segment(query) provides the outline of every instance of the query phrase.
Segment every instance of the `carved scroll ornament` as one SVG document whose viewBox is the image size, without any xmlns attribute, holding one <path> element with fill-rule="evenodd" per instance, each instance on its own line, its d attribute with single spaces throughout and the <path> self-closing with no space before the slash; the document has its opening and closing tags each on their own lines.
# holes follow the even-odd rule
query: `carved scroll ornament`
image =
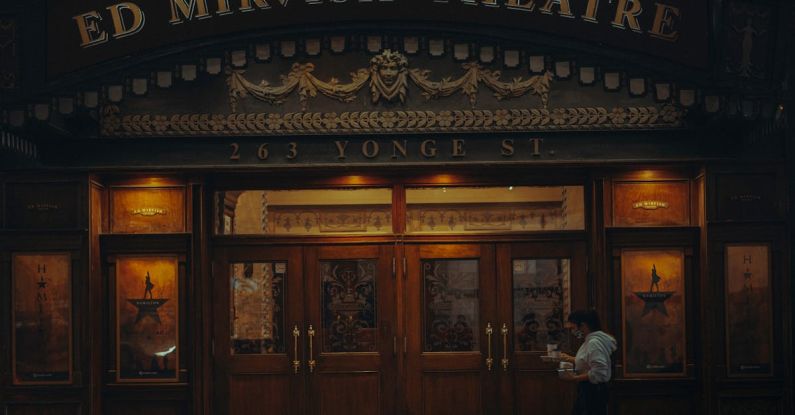
<svg viewBox="0 0 795 415">
<path fill-rule="evenodd" d="M 446 77 L 439 81 L 428 80 L 431 71 L 426 69 L 409 69 L 407 57 L 398 52 L 386 50 L 371 59 L 369 68 L 361 68 L 350 74 L 351 82 L 342 85 L 336 77 L 324 82 L 313 75 L 315 67 L 313 63 L 295 63 L 288 74 L 281 76 L 282 85 L 272 85 L 264 80 L 256 84 L 246 79 L 242 70 L 228 70 L 228 82 L 231 111 L 237 113 L 237 105 L 240 99 L 251 96 L 262 101 L 277 105 L 283 103 L 297 88 L 302 110 L 306 111 L 309 99 L 316 97 L 319 93 L 333 99 L 346 103 L 355 100 L 358 93 L 365 85 L 369 85 L 372 104 L 377 104 L 380 100 L 405 103 L 409 79 L 423 91 L 422 95 L 428 100 L 450 96 L 458 92 L 465 94 L 474 109 L 480 83 L 492 90 L 496 99 L 501 100 L 521 97 L 529 93 L 540 97 L 544 110 L 548 106 L 551 76 L 549 72 L 526 79 L 516 78 L 509 82 L 500 81 L 501 72 L 484 69 L 479 63 L 471 62 L 461 64 L 466 73 L 456 79 Z"/>
</svg>

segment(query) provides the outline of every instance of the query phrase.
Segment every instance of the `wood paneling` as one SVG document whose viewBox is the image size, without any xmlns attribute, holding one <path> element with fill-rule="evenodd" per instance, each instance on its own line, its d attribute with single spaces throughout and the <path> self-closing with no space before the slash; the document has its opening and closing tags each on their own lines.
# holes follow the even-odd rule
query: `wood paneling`
<svg viewBox="0 0 795 415">
<path fill-rule="evenodd" d="M 291 406 L 290 401 L 296 399 L 296 395 L 290 393 L 289 380 L 282 375 L 243 375 L 229 376 L 228 414 L 249 415 L 266 413 L 276 415 L 289 415 Z"/>
<path fill-rule="evenodd" d="M 317 374 L 317 396 L 311 394 L 310 399 L 318 401 L 318 415 L 375 414 L 382 414 L 389 413 L 390 409 L 380 407 L 383 401 L 383 395 L 380 389 L 380 373 L 356 373 L 334 374 Z"/>
<path fill-rule="evenodd" d="M 617 409 L 616 414 L 621 415 L 688 415 L 697 413 L 694 409 L 694 404 L 690 399 L 686 399 L 669 396 L 642 396 L 640 397 L 623 397 L 615 400 Z"/>
<path fill-rule="evenodd" d="M 550 415 L 565 414 L 571 413 L 576 393 L 576 384 L 559 380 L 556 370 L 548 371 L 519 372 L 515 374 L 514 379 L 515 413 L 522 414 Z"/>
<path fill-rule="evenodd" d="M 719 411 L 719 415 L 783 415 L 781 401 L 779 398 L 744 398 L 725 398 L 720 400 Z"/>
<path fill-rule="evenodd" d="M 143 188 L 112 187 L 110 193 L 110 232 L 115 233 L 167 233 L 184 232 L 186 228 L 185 199 L 185 187 Z"/>
<path fill-rule="evenodd" d="M 6 227 L 10 229 L 75 229 L 80 227 L 81 217 L 86 213 L 81 211 L 82 204 L 81 199 L 82 195 L 80 183 L 74 182 L 48 183 L 29 183 L 7 183 L 5 189 L 6 211 Z"/>
<path fill-rule="evenodd" d="M 782 218 L 780 197 L 775 173 L 759 174 L 718 174 L 715 178 L 716 183 L 715 220 L 720 221 L 761 221 L 778 220 Z"/>
<path fill-rule="evenodd" d="M 677 181 L 631 182 L 614 182 L 613 187 L 613 226 L 681 226 L 690 224 L 690 186 L 687 180 Z"/>
<path fill-rule="evenodd" d="M 480 372 L 460 373 L 441 373 L 427 372 L 422 374 L 422 415 L 478 415 L 483 414 L 482 408 L 484 407 L 482 391 L 482 382 Z"/>
<path fill-rule="evenodd" d="M 156 401 L 152 402 L 130 401 L 115 401 L 108 405 L 108 415 L 139 415 L 143 414 L 148 415 L 185 415 L 189 413 L 189 406 L 181 402 Z"/>
<path fill-rule="evenodd" d="M 7 405 L 5 409 L 5 415 L 75 415 L 80 413 L 81 409 L 81 405 L 78 403 L 57 403 L 49 404 L 40 403 L 36 404 L 19 404 Z"/>
</svg>

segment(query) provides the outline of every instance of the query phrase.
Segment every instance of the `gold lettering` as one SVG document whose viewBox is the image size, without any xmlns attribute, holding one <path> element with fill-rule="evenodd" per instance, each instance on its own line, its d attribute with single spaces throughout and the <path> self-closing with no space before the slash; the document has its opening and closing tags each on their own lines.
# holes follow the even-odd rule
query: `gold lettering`
<svg viewBox="0 0 795 415">
<path fill-rule="evenodd" d="M 392 140 L 393 148 L 393 155 L 390 157 L 393 159 L 397 159 L 398 157 L 398 153 L 400 153 L 405 159 L 407 156 L 407 150 L 406 152 L 407 144 L 407 140 L 403 140 L 402 144 L 396 140 Z"/>
<path fill-rule="evenodd" d="M 341 160 L 343 160 L 346 158 L 345 151 L 349 143 L 349 141 L 345 140 L 347 141 L 335 141 L 335 144 L 338 151 L 338 155 L 337 158 Z"/>
<path fill-rule="evenodd" d="M 642 5 L 639 0 L 619 0 L 616 11 L 616 15 L 611 25 L 617 28 L 623 29 L 627 28 L 624 24 L 625 21 L 629 25 L 630 29 L 638 33 L 642 33 L 638 19 L 638 17 L 643 11 Z M 628 3 L 631 4 L 631 8 L 627 9 Z"/>
<path fill-rule="evenodd" d="M 231 14 L 234 12 L 230 9 L 229 4 L 229 0 L 217 0 L 218 8 L 216 12 L 219 15 L 226 15 Z"/>
<path fill-rule="evenodd" d="M 140 7 L 133 3 L 126 2 L 114 5 L 106 8 L 111 12 L 114 28 L 114 32 L 113 37 L 118 39 L 134 35 L 142 30 L 145 24 L 145 16 Z M 132 13 L 133 20 L 132 24 L 128 27 L 122 14 L 123 9 Z"/>
<path fill-rule="evenodd" d="M 95 10 L 87 13 L 73 17 L 77 24 L 82 41 L 80 46 L 86 48 L 107 42 L 108 36 L 106 32 L 102 30 L 100 30 L 97 23 L 103 19 Z"/>
<path fill-rule="evenodd" d="M 198 19 L 203 19 L 211 17 L 207 10 L 206 0 L 170 0 L 171 12 L 171 18 L 168 22 L 173 25 L 183 23 L 183 19 L 190 21 L 195 17 Z M 195 11 L 199 12 L 194 16 Z M 178 16 L 180 13 L 183 17 Z"/>
<path fill-rule="evenodd" d="M 598 23 L 596 14 L 599 6 L 599 0 L 588 0 L 586 8 L 586 13 L 581 16 L 583 20 L 589 22 L 594 23 Z"/>
<path fill-rule="evenodd" d="M 436 157 L 437 153 L 436 142 L 435 140 L 426 140 L 421 143 L 420 148 L 421 153 L 424 157 L 428 158 L 432 158 Z"/>
<path fill-rule="evenodd" d="M 467 154 L 464 148 L 465 140 L 461 139 L 453 139 L 452 142 L 452 157 L 463 157 Z"/>
<path fill-rule="evenodd" d="M 362 154 L 366 157 L 371 159 L 377 157 L 380 151 L 380 146 L 376 141 L 372 140 L 368 140 L 363 143 L 362 148 Z"/>
<path fill-rule="evenodd" d="M 559 8 L 558 14 L 563 17 L 574 18 L 574 16 L 571 11 L 569 0 L 547 0 L 546 4 L 538 10 L 541 12 L 541 13 L 551 15 L 553 14 L 552 9 L 556 4 Z"/>
<path fill-rule="evenodd" d="M 522 3 L 522 0 L 507 0 L 505 4 L 506 4 L 506 8 L 510 9 L 526 11 L 530 12 L 534 10 L 535 6 L 535 0 L 528 0 L 524 3 Z"/>
<path fill-rule="evenodd" d="M 252 5 L 252 0 L 241 0 L 241 4 L 240 11 L 246 12 L 254 10 L 254 7 Z M 263 0 L 253 0 L 254 5 L 261 9 L 269 9 L 270 7 L 268 3 Z M 286 0 L 284 2 L 286 5 Z"/>
<path fill-rule="evenodd" d="M 535 138 L 533 138 L 529 140 L 532 145 L 533 145 L 533 149 L 532 156 L 536 157 L 540 157 L 541 155 L 540 148 L 541 144 L 543 141 L 543 139 Z"/>
<path fill-rule="evenodd" d="M 673 30 L 674 22 L 674 17 L 680 17 L 680 9 L 675 7 L 658 3 L 655 3 L 656 7 L 656 11 L 653 25 L 650 31 L 650 36 L 675 43 L 679 36 L 678 30 Z"/>
<path fill-rule="evenodd" d="M 296 158 L 297 158 L 298 154 L 297 142 L 289 142 L 288 145 L 288 153 L 286 157 L 287 159 L 292 160 Z"/>
<path fill-rule="evenodd" d="M 514 140 L 512 139 L 503 139 L 501 145 L 501 155 L 507 157 L 513 156 L 515 151 L 514 148 Z"/>
</svg>

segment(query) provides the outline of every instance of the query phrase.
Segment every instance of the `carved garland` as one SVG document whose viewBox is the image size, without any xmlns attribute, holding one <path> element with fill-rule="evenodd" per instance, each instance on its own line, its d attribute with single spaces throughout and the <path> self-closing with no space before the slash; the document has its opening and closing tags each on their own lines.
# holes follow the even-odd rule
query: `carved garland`
<svg viewBox="0 0 795 415">
<path fill-rule="evenodd" d="M 319 112 L 220 114 L 177 114 L 165 115 L 147 114 L 121 115 L 118 106 L 111 105 L 104 107 L 102 121 L 102 134 L 106 136 L 145 136 L 234 135 L 344 133 L 473 132 L 484 131 L 495 132 L 561 130 L 667 128 L 681 126 L 683 112 L 674 106 L 622 107 L 611 108 L 595 107 L 542 109 L 455 110 L 433 111 L 403 111 Z"/>
<path fill-rule="evenodd" d="M 320 94 L 345 103 L 355 100 L 358 93 L 367 83 L 370 88 L 371 100 L 374 105 L 382 100 L 389 102 L 399 101 L 405 103 L 409 79 L 421 90 L 424 97 L 429 100 L 452 95 L 459 91 L 468 96 L 472 109 L 476 106 L 479 85 L 482 83 L 492 91 L 497 100 L 517 98 L 529 93 L 540 97 L 544 110 L 548 106 L 551 76 L 549 72 L 526 79 L 516 78 L 509 82 L 500 81 L 501 71 L 487 70 L 477 63 L 469 62 L 462 65 L 465 72 L 459 79 L 443 78 L 440 82 L 428 80 L 431 71 L 426 69 L 408 69 L 408 59 L 398 52 L 387 50 L 371 59 L 369 68 L 361 68 L 350 74 L 352 82 L 342 85 L 336 77 L 324 82 L 312 74 L 315 68 L 313 63 L 295 63 L 288 74 L 281 77 L 282 85 L 272 86 L 263 79 L 257 85 L 243 77 L 245 71 L 227 69 L 230 104 L 232 112 L 236 112 L 239 100 L 249 96 L 275 105 L 282 104 L 297 88 L 302 111 L 307 111 L 309 98 L 313 98 Z"/>
</svg>

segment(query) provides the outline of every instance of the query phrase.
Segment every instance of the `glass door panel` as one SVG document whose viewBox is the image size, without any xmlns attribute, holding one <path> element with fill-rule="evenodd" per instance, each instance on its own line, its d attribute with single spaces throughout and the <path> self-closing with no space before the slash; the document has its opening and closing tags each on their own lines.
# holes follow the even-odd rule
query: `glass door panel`
<svg viewBox="0 0 795 415">
<path fill-rule="evenodd" d="M 464 245 L 406 245 L 407 271 L 405 310 L 407 335 L 406 342 L 406 396 L 409 413 L 427 415 L 472 415 L 496 413 L 496 392 L 495 381 L 498 335 L 492 324 L 495 318 L 495 298 L 494 257 L 491 245 L 468 244 Z"/>
<path fill-rule="evenodd" d="M 557 380 L 558 363 L 543 362 L 539 356 L 546 354 L 546 344 L 556 344 L 562 350 L 575 355 L 577 345 L 562 326 L 572 309 L 583 308 L 587 305 L 587 297 L 585 273 L 585 244 L 581 242 L 545 242 L 533 243 L 499 244 L 497 248 L 498 309 L 499 324 L 507 329 L 510 340 L 507 369 L 500 371 L 499 389 L 500 413 L 506 414 L 523 413 L 553 414 L 570 413 L 576 385 Z"/>
<path fill-rule="evenodd" d="M 394 340 L 396 321 L 393 264 L 393 248 L 389 246 L 358 246 L 327 246 L 306 248 L 305 264 L 306 274 L 306 297 L 307 317 L 306 324 L 309 404 L 309 414 L 335 415 L 339 414 L 352 415 L 393 414 L 395 410 L 397 367 L 395 363 Z"/>
<path fill-rule="evenodd" d="M 266 247 L 227 247 L 217 250 L 213 265 L 213 280 L 216 388 L 215 411 L 219 413 L 250 414 L 261 414 L 264 407 L 268 407 L 268 413 L 290 415 L 302 414 L 305 390 L 301 364 L 303 353 L 299 338 L 294 337 L 294 329 L 302 326 L 304 318 L 301 248 Z"/>
</svg>

